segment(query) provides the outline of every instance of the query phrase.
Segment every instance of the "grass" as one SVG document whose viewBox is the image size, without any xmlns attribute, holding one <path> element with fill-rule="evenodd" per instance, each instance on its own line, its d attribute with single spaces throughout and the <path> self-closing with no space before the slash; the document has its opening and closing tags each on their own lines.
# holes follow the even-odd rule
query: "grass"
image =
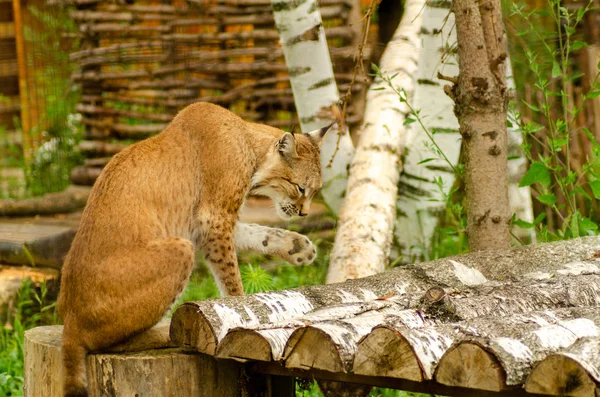
<svg viewBox="0 0 600 397">
<path fill-rule="evenodd" d="M 45 283 L 36 288 L 30 280 L 26 280 L 21 283 L 14 306 L 8 308 L 6 318 L 2 319 L 4 324 L 0 330 L 0 397 L 23 396 L 24 366 L 24 334 L 26 330 L 40 325 L 57 324 L 59 320 L 56 314 L 55 304 L 49 295 Z"/>
</svg>

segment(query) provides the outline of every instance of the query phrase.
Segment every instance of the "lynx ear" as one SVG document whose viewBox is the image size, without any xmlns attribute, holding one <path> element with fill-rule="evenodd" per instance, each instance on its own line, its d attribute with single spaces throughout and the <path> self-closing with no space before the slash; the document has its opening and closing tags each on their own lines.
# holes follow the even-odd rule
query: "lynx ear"
<svg viewBox="0 0 600 397">
<path fill-rule="evenodd" d="M 286 132 L 278 141 L 276 145 L 277 150 L 284 158 L 288 158 L 297 156 L 296 147 L 296 140 L 292 133 Z"/>
<path fill-rule="evenodd" d="M 330 129 L 337 121 L 333 121 L 332 123 L 326 126 L 319 129 L 314 130 L 307 133 L 304 135 L 308 135 L 311 140 L 316 143 L 320 145 L 321 141 L 325 135 Z"/>
</svg>

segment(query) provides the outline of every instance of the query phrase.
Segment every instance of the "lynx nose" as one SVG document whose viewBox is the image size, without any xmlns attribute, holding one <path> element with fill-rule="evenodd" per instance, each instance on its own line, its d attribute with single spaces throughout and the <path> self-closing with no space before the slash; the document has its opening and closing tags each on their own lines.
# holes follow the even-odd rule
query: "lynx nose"
<svg viewBox="0 0 600 397">
<path fill-rule="evenodd" d="M 306 213 L 303 213 L 301 209 L 298 214 L 299 216 L 303 217 L 309 214 Z"/>
</svg>

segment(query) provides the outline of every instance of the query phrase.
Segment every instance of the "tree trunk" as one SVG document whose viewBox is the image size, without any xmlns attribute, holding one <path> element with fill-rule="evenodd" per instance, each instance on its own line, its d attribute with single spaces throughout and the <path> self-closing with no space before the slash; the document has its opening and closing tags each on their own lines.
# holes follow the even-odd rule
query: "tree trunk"
<svg viewBox="0 0 600 397">
<path fill-rule="evenodd" d="M 404 158 L 403 169 L 399 184 L 398 210 L 395 235 L 403 263 L 412 263 L 423 260 L 428 260 L 427 254 L 430 250 L 434 235 L 439 226 L 440 218 L 447 206 L 446 196 L 455 183 L 455 173 L 448 163 L 433 152 L 431 139 L 417 123 L 412 123 L 409 130 L 410 149 Z M 452 111 L 453 105 L 452 99 L 443 94 L 443 82 L 436 74 L 458 75 L 458 55 L 449 50 L 456 45 L 456 33 L 453 14 L 448 14 L 449 3 L 438 2 L 429 4 L 424 8 L 422 28 L 419 34 L 422 45 L 418 62 L 417 81 L 412 105 L 418 111 L 424 125 L 429 131 L 434 132 L 433 138 L 450 163 L 455 167 L 458 165 L 461 142 L 458 131 L 459 125 Z M 509 199 L 511 210 L 518 218 L 533 223 L 533 213 L 529 187 L 518 188 L 518 185 L 528 166 L 521 147 L 522 139 L 519 132 L 509 131 L 508 139 L 510 160 L 508 161 L 509 177 Z M 515 228 L 512 232 L 526 241 L 534 241 L 535 234 L 532 229 Z M 447 49 L 440 61 L 440 43 L 443 39 Z M 507 75 L 512 75 L 510 67 L 507 63 Z M 508 87 L 513 89 L 512 79 L 507 82 Z M 437 183 L 438 180 L 442 181 L 442 190 Z"/>
<path fill-rule="evenodd" d="M 403 124 L 409 111 L 406 105 L 401 103 L 396 92 L 385 83 L 380 81 L 373 83 L 367 94 L 367 103 L 360 141 L 350 169 L 350 175 L 346 191 L 346 199 L 340 213 L 336 238 L 331 257 L 327 278 L 327 283 L 339 282 L 343 280 L 363 277 L 384 271 L 389 256 L 396 216 L 396 201 L 401 164 L 401 157 L 406 145 L 407 127 Z M 405 90 L 410 99 L 414 89 L 414 77 L 418 69 L 419 37 L 425 0 L 411 0 L 406 3 L 404 17 L 395 34 L 383 54 L 380 69 L 387 75 L 396 75 L 392 83 Z"/>
<path fill-rule="evenodd" d="M 458 83 L 449 91 L 456 103 L 455 112 L 459 121 L 461 133 L 465 147 L 465 179 L 468 223 L 467 228 L 470 250 L 473 251 L 508 248 L 510 244 L 509 228 L 510 214 L 508 199 L 506 110 L 507 106 L 507 94 L 504 62 L 506 58 L 504 34 L 500 4 L 499 0 L 491 0 L 479 3 L 473 0 L 458 0 L 452 4 L 456 22 L 460 73 L 458 77 Z"/>
<path fill-rule="evenodd" d="M 300 3 L 293 0 L 271 0 L 276 25 L 281 41 L 302 131 L 308 132 L 329 124 L 331 119 L 330 107 L 340 101 L 317 0 L 310 0 Z M 354 153 L 354 148 L 347 127 L 341 132 L 337 127 L 334 133 L 327 134 L 321 146 L 321 159 L 323 170 L 323 182 L 322 195 L 329 206 L 337 213 L 343 201 L 347 177 L 347 170 Z"/>
</svg>

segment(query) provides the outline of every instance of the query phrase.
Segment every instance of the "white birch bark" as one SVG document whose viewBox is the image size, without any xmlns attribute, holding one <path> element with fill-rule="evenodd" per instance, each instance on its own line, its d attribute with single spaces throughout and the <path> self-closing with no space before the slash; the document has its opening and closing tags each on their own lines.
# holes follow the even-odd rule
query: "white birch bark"
<svg viewBox="0 0 600 397">
<path fill-rule="evenodd" d="M 404 170 L 400 180 L 400 191 L 397 204 L 399 215 L 396 225 L 395 236 L 400 246 L 404 262 L 410 263 L 425 258 L 441 214 L 446 206 L 444 195 L 448 193 L 455 180 L 455 176 L 449 164 L 433 151 L 434 146 L 425 132 L 418 124 L 413 122 L 409 139 L 412 143 L 404 161 Z M 455 54 L 447 50 L 457 42 L 454 27 L 454 15 L 440 3 L 434 3 L 423 8 L 423 27 L 419 33 L 422 49 L 419 54 L 417 80 L 412 107 L 419 110 L 422 122 L 429 131 L 435 132 L 434 139 L 450 163 L 454 166 L 458 163 L 461 143 L 457 120 L 453 113 L 453 102 L 443 91 L 444 82 L 437 78 L 437 72 L 454 77 L 458 72 L 458 61 Z M 437 178 L 443 188 L 443 193 L 435 182 Z"/>
<path fill-rule="evenodd" d="M 439 217 L 446 207 L 444 196 L 448 194 L 455 181 L 455 176 L 449 164 L 434 152 L 434 147 L 428 135 L 415 123 L 410 131 L 411 136 L 407 139 L 413 143 L 404 160 L 404 170 L 400 180 L 400 192 L 398 200 L 399 216 L 395 231 L 395 237 L 400 246 L 404 262 L 409 263 L 427 258 L 434 233 L 439 224 Z M 456 35 L 454 27 L 454 15 L 440 3 L 428 5 L 423 11 L 423 28 L 419 34 L 423 44 L 419 56 L 417 82 L 414 98 L 413 106 L 419 113 L 425 127 L 432 132 L 436 143 L 453 166 L 457 165 L 459 161 L 461 142 L 457 121 L 453 113 L 453 102 L 443 91 L 444 81 L 437 78 L 437 72 L 450 77 L 458 75 L 458 58 L 449 49 L 456 46 Z M 518 218 L 533 223 L 533 213 L 530 189 L 517 187 L 526 169 L 526 163 L 521 146 L 523 137 L 513 129 L 508 129 L 508 142 L 510 159 L 508 163 L 509 177 L 509 199 L 511 210 Z M 535 243 L 535 233 L 531 230 L 512 228 L 519 237 Z M 507 78 L 508 89 L 514 89 L 513 78 Z M 507 76 L 512 76 L 509 59 L 507 61 Z M 436 184 L 436 179 L 442 183 Z"/>
<path fill-rule="evenodd" d="M 300 2 L 292 0 L 271 0 L 275 20 L 288 70 L 296 107 L 302 131 L 307 132 L 323 127 L 331 122 L 330 118 L 318 115 L 340 100 L 317 1 L 311 0 Z M 342 132 L 336 127 L 325 136 L 321 149 L 321 159 L 323 174 L 323 182 L 322 195 L 330 208 L 337 213 L 343 201 L 347 177 L 347 170 L 354 153 L 354 148 L 347 127 Z"/>
<path fill-rule="evenodd" d="M 327 283 L 339 282 L 347 279 L 363 277 L 384 271 L 389 255 L 392 241 L 394 221 L 396 217 L 396 199 L 402 153 L 406 144 L 407 128 L 404 124 L 409 109 L 406 104 L 400 102 L 397 94 L 385 83 L 376 80 L 368 90 L 365 117 L 361 130 L 360 142 L 351 165 L 346 194 L 346 199 L 340 213 L 337 234 L 331 257 L 327 278 Z M 421 28 L 423 0 L 411 0 L 406 3 L 403 19 L 383 54 L 380 69 L 387 75 L 397 75 L 393 80 L 394 85 L 404 89 L 410 99 L 414 89 L 414 78 L 418 68 L 417 57 L 421 43 L 418 35 Z"/>
</svg>

